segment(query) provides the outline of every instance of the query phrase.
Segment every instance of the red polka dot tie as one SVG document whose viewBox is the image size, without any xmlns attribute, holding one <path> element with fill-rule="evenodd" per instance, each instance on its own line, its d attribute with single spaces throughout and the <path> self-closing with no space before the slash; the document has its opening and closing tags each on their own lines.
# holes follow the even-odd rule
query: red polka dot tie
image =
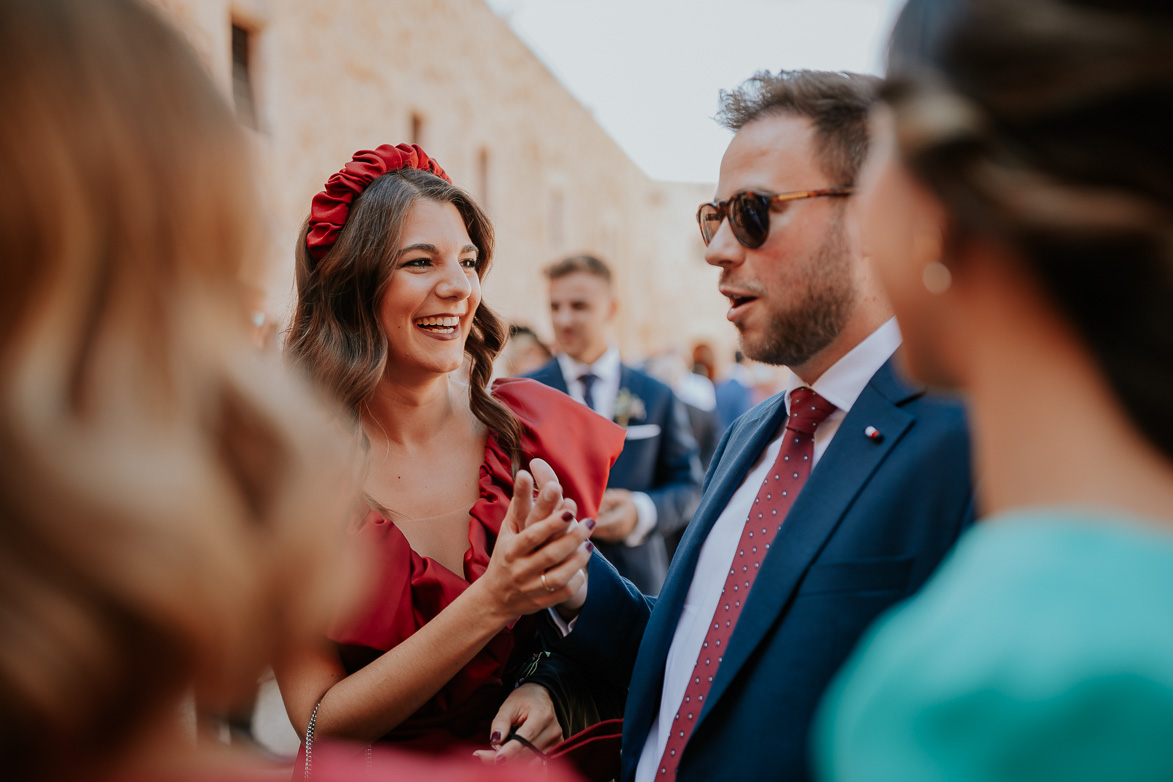
<svg viewBox="0 0 1173 782">
<path fill-rule="evenodd" d="M 739 614 L 767 552 L 787 513 L 809 474 L 813 456 L 813 432 L 836 407 L 805 386 L 791 393 L 791 410 L 779 455 L 764 480 L 752 505 L 722 591 L 722 595 L 712 619 L 678 712 L 674 715 L 672 728 L 656 779 L 675 780 L 681 755 L 703 706 Z"/>
</svg>

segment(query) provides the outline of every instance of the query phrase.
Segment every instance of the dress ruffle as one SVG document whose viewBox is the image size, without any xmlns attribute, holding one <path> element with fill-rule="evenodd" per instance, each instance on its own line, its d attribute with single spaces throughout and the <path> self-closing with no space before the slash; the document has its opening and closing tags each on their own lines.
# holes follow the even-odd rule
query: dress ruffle
<svg viewBox="0 0 1173 782">
<path fill-rule="evenodd" d="M 469 511 L 469 547 L 464 556 L 464 574 L 458 574 L 412 550 L 402 532 L 390 521 L 372 509 L 349 533 L 355 556 L 373 570 L 372 587 L 362 605 L 333 621 L 327 636 L 338 644 L 348 673 L 357 670 L 414 634 L 485 573 L 512 495 L 513 479 L 510 457 L 490 435 L 479 473 L 479 495 Z M 529 379 L 502 379 L 493 384 L 492 395 L 512 410 L 523 425 L 521 444 L 524 468 L 533 457 L 543 458 L 555 470 L 565 496 L 576 500 L 580 520 L 596 515 L 612 464 L 622 450 L 624 430 L 558 391 Z M 533 618 L 524 616 L 496 636 L 438 694 L 383 740 L 406 743 L 418 749 L 440 751 L 459 741 L 485 742 L 491 720 L 505 695 L 504 684 L 507 673 L 530 654 L 534 643 Z"/>
</svg>

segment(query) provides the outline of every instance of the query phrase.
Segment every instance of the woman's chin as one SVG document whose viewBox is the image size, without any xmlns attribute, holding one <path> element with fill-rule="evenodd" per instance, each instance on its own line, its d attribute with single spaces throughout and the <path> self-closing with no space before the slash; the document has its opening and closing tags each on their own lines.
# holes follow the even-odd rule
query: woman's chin
<svg viewBox="0 0 1173 782">
<path fill-rule="evenodd" d="M 460 372 L 465 364 L 465 355 L 462 351 L 460 354 L 446 355 L 439 355 L 433 354 L 389 361 L 385 370 L 385 375 L 393 381 L 398 378 L 402 382 L 408 382 L 406 378 L 413 377 L 421 380 L 429 376 L 444 376 Z"/>
<path fill-rule="evenodd" d="M 429 368 L 438 374 L 444 374 L 446 375 L 459 372 L 465 363 L 465 355 L 462 351 L 457 357 L 437 357 L 437 361 L 429 362 Z"/>
</svg>

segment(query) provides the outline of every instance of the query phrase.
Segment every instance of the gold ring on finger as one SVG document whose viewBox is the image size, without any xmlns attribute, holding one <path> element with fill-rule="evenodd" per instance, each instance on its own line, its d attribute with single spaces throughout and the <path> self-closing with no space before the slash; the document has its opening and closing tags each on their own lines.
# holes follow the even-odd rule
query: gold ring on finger
<svg viewBox="0 0 1173 782">
<path fill-rule="evenodd" d="M 556 591 L 556 587 L 551 586 L 547 581 L 546 576 L 546 572 L 541 572 L 540 579 L 543 586 L 548 592 L 552 592 Z"/>
</svg>

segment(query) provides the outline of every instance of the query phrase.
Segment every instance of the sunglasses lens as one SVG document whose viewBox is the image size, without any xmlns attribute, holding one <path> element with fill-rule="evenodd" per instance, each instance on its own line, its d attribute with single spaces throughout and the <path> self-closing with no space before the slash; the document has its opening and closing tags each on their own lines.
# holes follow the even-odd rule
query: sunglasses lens
<svg viewBox="0 0 1173 782">
<path fill-rule="evenodd" d="M 731 222 L 735 237 L 746 247 L 752 249 L 759 247 L 764 243 L 769 231 L 769 207 L 765 199 L 752 193 L 742 193 L 734 198 L 729 206 Z"/>
<path fill-rule="evenodd" d="M 708 245 L 717 231 L 723 218 L 719 209 L 712 204 L 703 204 L 698 211 L 697 218 L 704 243 Z"/>
</svg>

